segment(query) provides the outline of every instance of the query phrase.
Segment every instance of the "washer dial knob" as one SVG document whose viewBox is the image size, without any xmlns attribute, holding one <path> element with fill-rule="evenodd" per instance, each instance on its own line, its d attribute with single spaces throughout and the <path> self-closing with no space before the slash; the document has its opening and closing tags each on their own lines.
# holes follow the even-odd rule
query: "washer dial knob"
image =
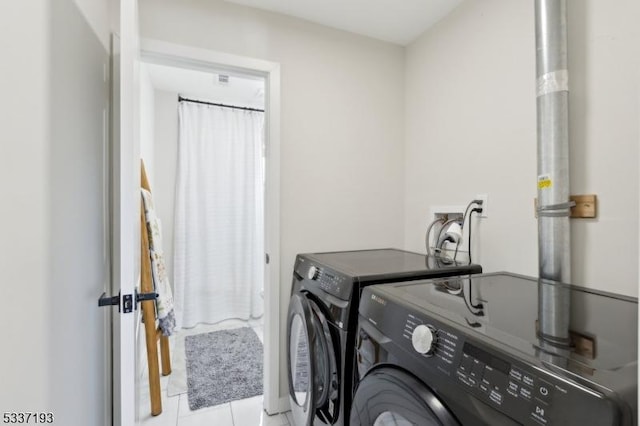
<svg viewBox="0 0 640 426">
<path fill-rule="evenodd" d="M 308 272 L 307 276 L 309 280 L 315 280 L 318 278 L 320 270 L 315 266 L 311 266 L 308 271 Z"/>
<path fill-rule="evenodd" d="M 422 354 L 433 354 L 437 340 L 436 331 L 434 327 L 422 324 L 417 326 L 416 326 L 412 334 L 412 344 L 414 349 L 418 352 Z"/>
</svg>

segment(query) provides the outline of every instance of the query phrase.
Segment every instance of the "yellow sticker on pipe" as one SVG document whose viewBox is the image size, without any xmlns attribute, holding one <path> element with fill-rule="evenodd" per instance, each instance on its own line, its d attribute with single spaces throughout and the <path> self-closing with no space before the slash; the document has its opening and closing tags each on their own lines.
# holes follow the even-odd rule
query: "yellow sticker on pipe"
<svg viewBox="0 0 640 426">
<path fill-rule="evenodd" d="M 539 175 L 538 178 L 538 189 L 543 190 L 541 189 L 546 189 L 551 188 L 552 184 L 552 181 L 550 175 L 546 174 L 544 175 Z"/>
</svg>

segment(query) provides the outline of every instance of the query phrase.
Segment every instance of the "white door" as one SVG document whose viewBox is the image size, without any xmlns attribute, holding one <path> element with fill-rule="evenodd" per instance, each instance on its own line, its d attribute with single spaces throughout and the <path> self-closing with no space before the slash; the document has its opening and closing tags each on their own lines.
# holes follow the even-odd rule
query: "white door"
<svg viewBox="0 0 640 426">
<path fill-rule="evenodd" d="M 120 0 L 118 36 L 113 37 L 113 106 L 112 194 L 112 256 L 113 262 L 112 277 L 112 293 L 120 296 L 119 310 L 113 309 L 113 353 L 113 426 L 132 426 L 137 424 L 136 405 L 136 353 L 135 334 L 136 326 L 139 322 L 134 293 L 140 277 L 140 159 L 137 127 L 138 117 L 137 113 L 139 40 L 137 22 L 137 1 Z"/>
</svg>

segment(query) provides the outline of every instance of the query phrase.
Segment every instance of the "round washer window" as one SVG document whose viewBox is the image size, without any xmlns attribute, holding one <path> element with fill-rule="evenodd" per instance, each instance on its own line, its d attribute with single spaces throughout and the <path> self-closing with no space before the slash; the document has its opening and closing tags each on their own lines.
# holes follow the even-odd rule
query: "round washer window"
<svg viewBox="0 0 640 426">
<path fill-rule="evenodd" d="M 391 367 L 380 367 L 369 372 L 359 384 L 353 399 L 350 416 L 350 426 L 460 426 L 460 424 L 432 390 L 414 376 L 404 371 Z"/>
<path fill-rule="evenodd" d="M 378 416 L 375 420 L 373 426 L 413 426 L 413 424 L 407 420 L 401 415 L 394 412 L 389 411 L 385 411 Z"/>
</svg>

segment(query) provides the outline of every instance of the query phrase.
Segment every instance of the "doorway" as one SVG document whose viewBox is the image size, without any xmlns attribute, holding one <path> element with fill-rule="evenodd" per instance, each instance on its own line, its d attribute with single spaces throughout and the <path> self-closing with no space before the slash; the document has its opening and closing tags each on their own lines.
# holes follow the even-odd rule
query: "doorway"
<svg viewBox="0 0 640 426">
<path fill-rule="evenodd" d="M 283 410 L 279 395 L 279 314 L 279 243 L 279 142 L 279 67 L 275 64 L 248 58 L 243 58 L 153 41 L 142 41 L 142 68 L 153 68 L 152 72 L 172 69 L 176 74 L 192 72 L 188 81 L 192 86 L 198 73 L 208 79 L 205 90 L 180 89 L 172 92 L 160 86 L 160 94 L 153 104 L 174 102 L 174 122 L 177 116 L 178 95 L 194 100 L 260 109 L 260 101 L 265 111 L 264 152 L 264 201 L 263 230 L 265 266 L 263 270 L 263 289 L 261 293 L 263 312 L 262 321 L 254 319 L 244 324 L 232 320 L 206 327 L 208 331 L 247 325 L 257 331 L 264 343 L 264 393 L 260 403 L 267 413 L 274 414 Z M 148 116 L 149 90 L 154 90 L 153 84 L 145 89 L 145 83 L 141 79 L 140 114 L 141 149 L 142 157 L 155 158 L 147 166 L 154 181 L 152 185 L 159 213 L 172 212 L 174 199 L 172 192 L 174 187 L 170 178 L 175 172 L 169 169 L 169 173 L 164 173 L 170 166 L 171 156 L 164 155 L 173 148 L 164 146 L 165 153 L 159 156 L 149 152 L 144 141 L 145 133 L 153 134 Z M 234 97 L 224 97 L 219 89 L 228 88 L 241 80 L 246 83 Z M 163 396 L 164 414 L 168 414 L 179 406 L 174 400 L 166 402 Z M 172 230 L 163 218 L 163 228 L 168 230 L 164 238 L 166 246 L 172 239 Z M 172 377 L 163 379 L 164 396 Z M 177 129 L 168 131 L 177 138 Z M 144 405 L 140 410 L 142 418 L 145 411 Z M 175 265 L 169 264 L 168 269 L 172 270 Z M 155 142 L 161 142 L 157 137 L 153 137 Z M 179 353 L 174 348 L 174 356 Z M 174 358 L 174 363 L 182 360 Z M 172 258 L 168 252 L 166 258 Z M 169 215 L 169 222 L 174 218 Z"/>
</svg>

